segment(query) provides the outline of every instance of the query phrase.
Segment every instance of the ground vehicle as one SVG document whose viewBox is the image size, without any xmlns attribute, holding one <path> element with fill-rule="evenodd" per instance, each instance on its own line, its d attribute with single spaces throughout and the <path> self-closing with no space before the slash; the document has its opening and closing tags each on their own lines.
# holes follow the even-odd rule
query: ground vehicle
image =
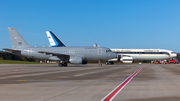
<svg viewBox="0 0 180 101">
<path fill-rule="evenodd" d="M 177 64 L 179 63 L 175 61 L 177 60 L 170 60 L 168 61 L 167 61 L 163 64 Z"/>
<path fill-rule="evenodd" d="M 171 60 L 166 60 L 162 61 L 158 60 L 160 61 L 151 61 L 151 64 L 178 64 L 179 62 L 179 60 L 175 58 Z"/>
</svg>

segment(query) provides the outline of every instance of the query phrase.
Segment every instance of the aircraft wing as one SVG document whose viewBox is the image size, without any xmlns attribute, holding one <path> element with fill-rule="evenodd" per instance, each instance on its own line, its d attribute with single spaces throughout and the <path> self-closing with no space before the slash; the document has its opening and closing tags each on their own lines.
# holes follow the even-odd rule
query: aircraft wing
<svg viewBox="0 0 180 101">
<path fill-rule="evenodd" d="M 43 53 L 48 55 L 52 54 L 53 56 L 57 56 L 59 59 L 64 60 L 69 60 L 70 56 L 71 55 L 57 53 L 50 52 L 42 51 L 38 51 L 38 53 Z"/>
</svg>

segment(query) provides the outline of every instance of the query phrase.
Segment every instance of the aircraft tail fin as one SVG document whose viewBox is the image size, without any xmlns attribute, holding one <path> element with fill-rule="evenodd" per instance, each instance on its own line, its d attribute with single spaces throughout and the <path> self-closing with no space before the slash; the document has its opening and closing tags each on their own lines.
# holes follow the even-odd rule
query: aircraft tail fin
<svg viewBox="0 0 180 101">
<path fill-rule="evenodd" d="M 8 27 L 9 34 L 12 46 L 12 48 L 23 48 L 32 47 L 30 46 L 29 46 L 21 36 L 16 30 L 16 29 L 12 27 Z"/>
<path fill-rule="evenodd" d="M 46 31 L 47 36 L 51 47 L 67 47 L 57 38 L 59 37 L 55 37 L 57 36 L 51 31 Z"/>
</svg>

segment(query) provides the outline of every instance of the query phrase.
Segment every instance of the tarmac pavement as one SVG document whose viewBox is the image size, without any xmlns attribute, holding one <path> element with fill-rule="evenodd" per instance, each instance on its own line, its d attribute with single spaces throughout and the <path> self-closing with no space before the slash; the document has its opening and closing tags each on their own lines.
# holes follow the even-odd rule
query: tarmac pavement
<svg viewBox="0 0 180 101">
<path fill-rule="evenodd" d="M 104 65 L 99 68 L 97 64 L 77 65 L 70 65 L 67 67 L 59 67 L 55 64 L 43 65 L 45 64 L 25 64 L 21 65 L 17 64 L 0 64 L 0 100 L 3 101 L 100 101 L 108 94 L 120 84 L 141 67 L 144 66 L 135 77 L 131 79 L 127 85 L 114 97 L 113 101 L 163 101 L 179 101 L 180 97 L 180 64 L 168 64 L 164 65 L 160 64 L 122 64 L 108 65 Z"/>
</svg>

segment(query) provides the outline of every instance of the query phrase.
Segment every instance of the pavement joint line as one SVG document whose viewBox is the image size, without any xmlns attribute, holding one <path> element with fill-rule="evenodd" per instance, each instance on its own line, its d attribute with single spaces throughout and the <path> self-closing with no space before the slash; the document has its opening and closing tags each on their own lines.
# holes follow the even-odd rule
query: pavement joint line
<svg viewBox="0 0 180 101">
<path fill-rule="evenodd" d="M 44 74 L 49 74 L 49 73 L 61 73 L 61 72 L 71 72 L 71 71 L 78 71 L 78 70 L 89 70 L 89 69 L 92 69 L 92 68 L 89 68 L 88 69 L 87 68 L 85 69 L 84 67 L 83 69 L 75 69 L 75 70 L 65 70 L 66 71 L 46 72 L 46 73 L 36 73 L 36 74 L 29 74 L 27 75 L 27 74 L 24 74 L 24 75 L 14 75 L 14 76 L 6 76 L 6 77 L 2 77 L 0 79 L 16 78 L 16 77 L 23 77 L 23 76 L 37 76 L 37 75 L 44 75 Z M 99 68 L 98 66 L 97 68 Z M 93 68 L 94 69 L 94 68 Z"/>
<path fill-rule="evenodd" d="M 144 66 L 143 66 L 137 70 L 132 74 L 125 80 L 119 85 L 108 94 L 100 101 L 112 101 L 121 90 L 130 82 L 133 78 Z"/>
<path fill-rule="evenodd" d="M 164 75 L 165 76 L 177 87 L 180 89 L 180 87 L 173 81 L 168 77 L 170 76 Z"/>
<path fill-rule="evenodd" d="M 95 73 L 104 72 L 102 71 L 112 70 L 112 69 L 113 68 L 108 68 L 110 69 L 101 70 L 93 72 L 89 72 L 76 75 L 74 75 L 75 77 L 82 76 Z M 115 69 L 120 69 L 118 68 L 114 68 L 113 71 Z"/>
</svg>

